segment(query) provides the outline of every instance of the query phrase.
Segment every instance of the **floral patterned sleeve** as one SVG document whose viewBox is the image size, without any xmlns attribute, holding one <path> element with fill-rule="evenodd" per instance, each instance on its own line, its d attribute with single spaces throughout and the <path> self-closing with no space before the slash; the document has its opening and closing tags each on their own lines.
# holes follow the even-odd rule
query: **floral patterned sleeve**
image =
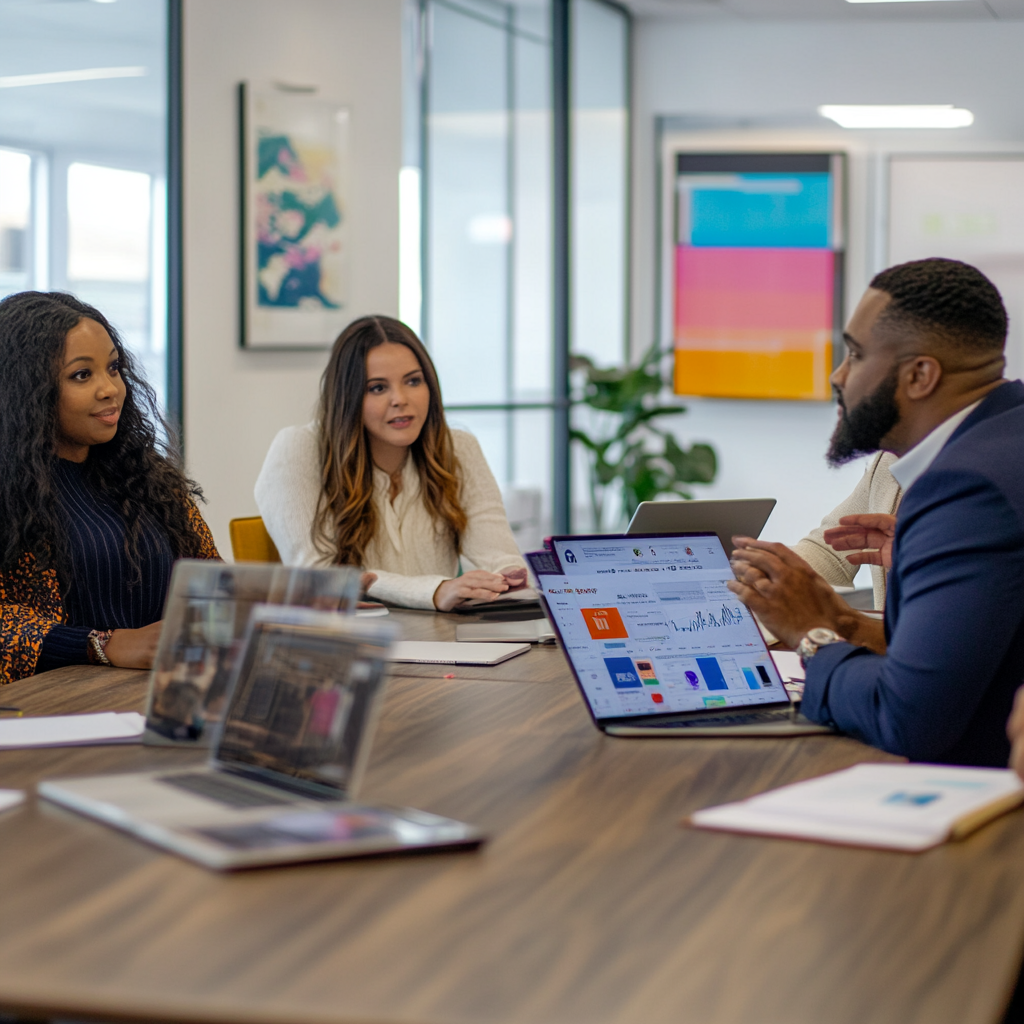
<svg viewBox="0 0 1024 1024">
<path fill-rule="evenodd" d="M 14 569 L 0 573 L 0 685 L 5 684 L 34 674 L 46 635 L 53 626 L 62 622 L 64 618 L 56 572 L 52 570 L 38 571 L 34 557 L 27 553 Z"/>
<path fill-rule="evenodd" d="M 33 675 L 42 652 L 44 639 L 53 627 L 63 623 L 65 618 L 56 572 L 52 569 L 39 571 L 34 557 L 27 553 L 13 569 L 0 573 L 0 685 Z M 188 504 L 188 518 L 201 543 L 200 558 L 220 559 L 213 537 L 197 506 L 190 500 Z"/>
<path fill-rule="evenodd" d="M 188 515 L 190 523 L 195 533 L 199 536 L 201 544 L 201 552 L 197 557 L 205 559 L 222 560 L 216 547 L 212 534 L 197 505 L 190 499 L 188 503 Z"/>
</svg>

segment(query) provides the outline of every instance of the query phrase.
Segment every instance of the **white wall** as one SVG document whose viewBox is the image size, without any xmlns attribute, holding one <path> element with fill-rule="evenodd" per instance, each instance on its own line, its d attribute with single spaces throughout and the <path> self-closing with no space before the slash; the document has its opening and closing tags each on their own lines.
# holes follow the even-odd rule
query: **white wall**
<svg viewBox="0 0 1024 1024">
<path fill-rule="evenodd" d="M 373 312 L 398 315 L 398 178 L 401 156 L 401 0 L 184 0 L 184 289 L 185 435 L 188 469 L 208 496 L 204 512 L 223 555 L 231 556 L 227 522 L 233 517 L 256 514 L 252 488 L 270 442 L 281 427 L 310 420 L 327 352 L 252 352 L 239 349 L 239 289 L 237 108 L 236 89 L 240 80 L 318 85 L 319 95 L 345 104 L 351 111 L 353 155 L 351 227 L 353 254 L 351 288 L 353 317 Z"/>
<path fill-rule="evenodd" d="M 1024 150 L 1024 60 L 1024 22 L 888 23 L 749 21 L 690 22 L 679 20 L 640 19 L 636 25 L 633 246 L 633 344 L 638 352 L 656 336 L 656 222 L 658 217 L 656 116 L 683 116 L 703 130 L 690 141 L 728 148 L 848 144 L 851 151 L 850 236 L 846 310 L 848 316 L 871 275 L 885 265 L 885 173 L 887 153 Z M 854 488 L 860 467 L 828 470 L 822 456 L 837 416 L 832 403 L 762 402 L 688 399 L 689 413 L 674 424 L 682 439 L 711 441 L 721 456 L 719 481 L 700 491 L 706 497 L 773 496 L 780 500 L 763 536 L 793 543 Z M 977 118 L 972 128 L 942 132 L 841 132 L 814 113 L 820 103 L 951 103 L 971 109 Z"/>
</svg>

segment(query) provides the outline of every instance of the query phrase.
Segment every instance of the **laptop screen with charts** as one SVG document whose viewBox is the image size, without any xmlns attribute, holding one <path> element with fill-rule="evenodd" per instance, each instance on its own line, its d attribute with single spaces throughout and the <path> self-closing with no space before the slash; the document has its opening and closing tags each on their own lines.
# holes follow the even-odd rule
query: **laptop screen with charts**
<svg viewBox="0 0 1024 1024">
<path fill-rule="evenodd" d="M 771 735 L 795 719 L 791 702 L 752 615 L 725 585 L 734 577 L 722 543 L 714 533 L 699 534 L 553 537 L 548 550 L 527 555 L 551 619 L 587 704 L 598 726 L 612 733 L 635 736 L 637 728 L 665 729 L 676 724 L 690 736 L 698 725 L 714 730 L 768 726 Z M 820 731 L 808 722 L 800 731 Z"/>
</svg>

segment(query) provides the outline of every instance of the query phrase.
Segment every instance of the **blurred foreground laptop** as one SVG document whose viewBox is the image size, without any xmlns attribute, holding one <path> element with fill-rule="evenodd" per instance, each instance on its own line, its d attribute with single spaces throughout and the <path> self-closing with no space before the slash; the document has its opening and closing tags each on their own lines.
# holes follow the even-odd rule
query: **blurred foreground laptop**
<svg viewBox="0 0 1024 1024">
<path fill-rule="evenodd" d="M 231 682 L 226 712 L 218 729 L 208 765 L 178 770 L 59 779 L 39 783 L 39 795 L 214 869 L 226 870 L 274 864 L 430 848 L 478 845 L 483 837 L 473 826 L 417 810 L 367 806 L 353 803 L 369 753 L 386 679 L 386 661 L 393 631 L 387 624 L 360 622 L 335 613 L 263 605 L 254 609 L 247 636 Z"/>
<path fill-rule="evenodd" d="M 801 716 L 789 697 L 753 617 L 725 585 L 734 576 L 720 539 L 712 533 L 676 535 L 584 536 L 550 538 L 548 550 L 526 554 L 550 618 L 597 728 L 613 736 L 786 736 L 833 731 Z"/>
<path fill-rule="evenodd" d="M 715 533 L 722 542 L 727 555 L 731 556 L 733 548 L 732 537 L 737 535 L 758 538 L 776 504 L 776 498 L 756 499 L 655 501 L 641 502 L 627 527 L 626 534 L 690 534 L 708 532 Z"/>
<path fill-rule="evenodd" d="M 164 610 L 159 642 L 151 673 L 143 741 L 148 745 L 207 746 L 223 711 L 228 683 L 244 638 L 252 609 L 259 604 L 283 605 L 355 613 L 359 592 L 359 571 L 349 567 L 301 568 L 268 563 L 226 563 L 210 560 L 179 560 L 174 566 Z"/>
</svg>

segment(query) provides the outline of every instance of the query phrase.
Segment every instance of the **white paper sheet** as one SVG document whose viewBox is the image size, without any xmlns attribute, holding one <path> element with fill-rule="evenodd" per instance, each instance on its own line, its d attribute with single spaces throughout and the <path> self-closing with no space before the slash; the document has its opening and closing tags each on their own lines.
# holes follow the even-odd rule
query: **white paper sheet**
<svg viewBox="0 0 1024 1024">
<path fill-rule="evenodd" d="M 776 667 L 781 675 L 784 681 L 803 681 L 805 677 L 805 670 L 799 655 L 795 652 L 789 651 L 770 651 L 771 655 Z"/>
<path fill-rule="evenodd" d="M 24 802 L 25 796 L 24 791 L 18 790 L 0 789 L 0 812 L 3 812 Z"/>
<path fill-rule="evenodd" d="M 140 742 L 145 724 L 144 716 L 137 713 L 102 712 L 89 714 L 0 719 L 0 749 L 10 749 Z"/>
</svg>

